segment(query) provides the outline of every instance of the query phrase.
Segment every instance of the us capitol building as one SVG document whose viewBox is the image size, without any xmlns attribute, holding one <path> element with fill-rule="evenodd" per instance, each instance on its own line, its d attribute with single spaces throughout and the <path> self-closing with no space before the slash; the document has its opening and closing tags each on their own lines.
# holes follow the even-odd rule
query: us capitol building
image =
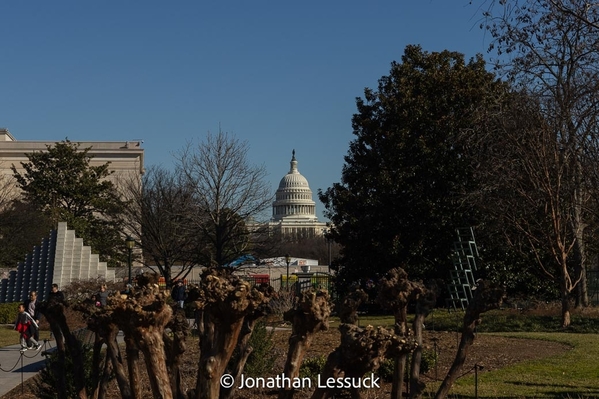
<svg viewBox="0 0 599 399">
<path fill-rule="evenodd" d="M 272 207 L 273 208 L 272 217 L 268 224 L 269 230 L 280 234 L 285 237 L 300 238 L 306 238 L 322 236 L 327 227 L 325 223 L 319 221 L 316 215 L 316 210 L 315 203 L 312 198 L 312 193 L 307 180 L 298 170 L 297 165 L 298 163 L 295 157 L 295 150 L 293 150 L 290 165 L 290 170 L 280 181 Z"/>
</svg>

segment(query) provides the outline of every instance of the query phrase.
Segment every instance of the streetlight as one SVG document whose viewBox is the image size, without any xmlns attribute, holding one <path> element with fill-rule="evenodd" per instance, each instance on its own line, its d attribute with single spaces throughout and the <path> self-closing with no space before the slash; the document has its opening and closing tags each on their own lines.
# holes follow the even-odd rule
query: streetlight
<svg viewBox="0 0 599 399">
<path fill-rule="evenodd" d="M 323 235 L 327 242 L 328 252 L 328 274 L 330 274 L 331 262 L 331 239 L 329 236 L 330 232 L 330 228 L 328 229 L 322 229 Z"/>
<path fill-rule="evenodd" d="M 288 254 L 286 254 L 285 257 L 285 259 L 287 267 L 287 275 L 286 280 L 287 290 L 289 287 L 289 266 L 291 259 L 290 255 Z"/>
<path fill-rule="evenodd" d="M 128 284 L 131 284 L 132 278 L 132 250 L 135 246 L 135 240 L 129 235 L 128 235 L 125 241 L 126 245 L 128 249 Z"/>
</svg>

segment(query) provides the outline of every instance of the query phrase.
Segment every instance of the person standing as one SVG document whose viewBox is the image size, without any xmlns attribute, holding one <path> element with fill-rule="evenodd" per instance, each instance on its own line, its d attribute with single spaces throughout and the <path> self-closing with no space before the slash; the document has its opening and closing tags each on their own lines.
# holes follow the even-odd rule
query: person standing
<svg viewBox="0 0 599 399">
<path fill-rule="evenodd" d="M 100 289 L 100 290 L 96 296 L 97 301 L 101 304 L 99 306 L 103 307 L 107 305 L 107 301 L 108 295 L 107 288 L 106 284 L 101 284 Z"/>
<path fill-rule="evenodd" d="M 48 296 L 48 302 L 64 303 L 65 298 L 63 292 L 59 290 L 58 285 L 54 283 L 52 286 L 51 291 Z"/>
<path fill-rule="evenodd" d="M 33 337 L 35 341 L 39 341 L 39 328 L 38 328 L 40 321 L 41 317 L 41 313 L 39 312 L 39 308 L 38 304 L 39 304 L 37 297 L 37 291 L 30 291 L 29 299 L 24 302 L 25 311 L 32 317 L 35 323 L 34 332 Z"/>
<path fill-rule="evenodd" d="M 178 304 L 179 308 L 183 309 L 184 307 L 184 302 L 186 295 L 186 289 L 184 285 L 183 286 L 183 281 L 179 279 L 176 283 L 171 292 L 171 296 Z"/>
</svg>

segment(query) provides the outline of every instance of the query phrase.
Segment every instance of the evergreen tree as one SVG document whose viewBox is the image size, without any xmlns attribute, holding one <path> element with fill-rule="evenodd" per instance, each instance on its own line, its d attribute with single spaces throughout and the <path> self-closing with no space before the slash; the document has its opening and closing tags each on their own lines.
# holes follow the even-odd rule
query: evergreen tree
<svg viewBox="0 0 599 399">
<path fill-rule="evenodd" d="M 357 112 L 352 119 L 354 138 L 345 159 L 341 181 L 318 195 L 325 205 L 326 215 L 332 222 L 331 237 L 342 246 L 340 265 L 341 284 L 350 284 L 362 279 L 375 278 L 393 267 L 404 266 L 412 279 L 427 278 L 447 278 L 451 250 L 456 228 L 474 224 L 474 215 L 461 204 L 461 194 L 471 190 L 470 167 L 466 149 L 469 133 L 478 128 L 481 115 L 493 101 L 494 96 L 506 87 L 486 70 L 481 55 L 466 63 L 462 54 L 447 51 L 427 53 L 418 46 L 406 46 L 401 64 L 393 61 L 390 74 L 379 79 L 378 91 L 366 88 L 364 98 L 357 98 Z"/>
<path fill-rule="evenodd" d="M 121 234 L 123 203 L 112 182 L 107 179 L 111 173 L 108 169 L 109 163 L 97 166 L 90 166 L 89 148 L 80 149 L 79 145 L 66 140 L 47 147 L 47 151 L 27 153 L 28 162 L 21 162 L 24 172 L 19 172 L 13 164 L 12 168 L 13 174 L 23 192 L 23 201 L 32 205 L 49 217 L 54 227 L 60 222 L 66 222 L 69 228 L 75 229 L 77 235 L 83 239 L 85 244 L 91 246 L 94 253 L 98 253 L 101 259 L 112 265 L 124 260 L 123 241 Z"/>
</svg>

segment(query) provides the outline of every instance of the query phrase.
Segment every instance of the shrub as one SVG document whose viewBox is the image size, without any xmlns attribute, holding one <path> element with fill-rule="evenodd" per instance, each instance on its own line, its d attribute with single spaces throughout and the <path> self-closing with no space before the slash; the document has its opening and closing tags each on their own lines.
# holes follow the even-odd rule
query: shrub
<svg viewBox="0 0 599 399">
<path fill-rule="evenodd" d="M 268 331 L 265 322 L 259 321 L 256 325 L 250 338 L 249 343 L 253 350 L 248 358 L 244 371 L 247 375 L 254 377 L 263 376 L 272 371 L 275 362 L 278 356 L 274 350 L 274 343 L 273 339 L 274 333 L 274 329 Z"/>
<path fill-rule="evenodd" d="M 0 303 L 0 324 L 10 324 L 15 322 L 17 315 L 19 302 L 15 302 L 13 303 Z"/>
<path fill-rule="evenodd" d="M 322 374 L 323 370 L 327 360 L 327 355 L 319 355 L 321 356 L 307 358 L 303 360 L 300 370 L 299 375 L 301 379 L 307 377 L 311 379 L 314 384 L 319 374 Z"/>
<path fill-rule="evenodd" d="M 434 368 L 438 360 L 438 354 L 433 350 L 423 350 L 421 359 L 420 372 L 422 374 L 426 373 Z M 385 359 L 381 364 L 379 368 L 376 372 L 377 376 L 381 377 L 382 381 L 391 382 L 393 378 L 394 364 L 394 359 Z M 407 366 L 405 370 L 406 374 L 405 378 L 409 378 L 409 368 L 411 364 L 411 354 L 407 356 L 406 364 Z"/>
<path fill-rule="evenodd" d="M 58 353 L 55 351 L 47 355 L 45 367 L 40 371 L 37 379 L 35 379 L 35 383 L 33 390 L 37 398 L 44 399 L 54 399 L 59 397 L 56 389 L 57 385 L 57 381 L 52 371 L 55 364 L 58 360 Z M 66 379 L 66 391 L 65 396 L 71 398 L 78 397 L 75 390 L 74 369 L 72 358 L 67 353 L 64 372 Z M 89 394 L 93 388 L 91 384 L 92 379 L 91 376 L 93 353 L 91 346 L 84 345 L 83 348 L 85 381 L 87 382 L 86 390 Z"/>
<path fill-rule="evenodd" d="M 265 322 L 259 321 L 255 326 L 251 336 L 249 340 L 249 344 L 253 349 L 248 358 L 244 368 L 244 374 L 253 377 L 261 377 L 271 372 L 278 355 L 274 349 L 275 344 L 273 340 L 274 330 L 268 331 Z M 236 364 L 239 357 L 239 348 L 236 349 L 229 363 L 229 366 Z"/>
<path fill-rule="evenodd" d="M 279 321 L 283 321 L 283 316 L 285 312 L 293 308 L 295 301 L 295 291 L 282 289 L 278 292 L 274 296 L 269 302 L 269 306 L 272 311 L 271 315 L 275 319 Z"/>
<path fill-rule="evenodd" d="M 102 278 L 92 278 L 87 280 L 74 280 L 67 285 L 60 288 L 64 295 L 67 302 L 74 303 L 83 301 L 91 297 L 91 295 L 98 293 L 102 284 L 106 284 L 109 295 L 111 295 L 125 288 L 124 283 L 107 282 Z"/>
</svg>

